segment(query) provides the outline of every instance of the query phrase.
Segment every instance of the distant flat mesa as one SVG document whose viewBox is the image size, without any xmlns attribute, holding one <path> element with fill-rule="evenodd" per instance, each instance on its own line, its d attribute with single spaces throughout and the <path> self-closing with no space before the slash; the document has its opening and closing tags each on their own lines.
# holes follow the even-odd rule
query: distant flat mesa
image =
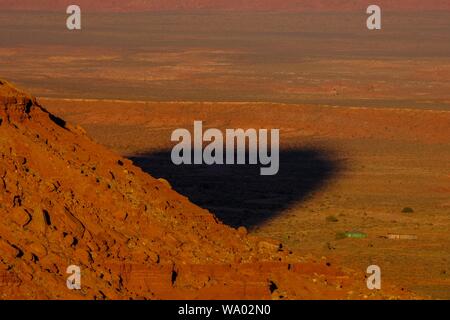
<svg viewBox="0 0 450 320">
<path fill-rule="evenodd" d="M 370 3 L 363 0 L 338 1 L 332 0 L 254 0 L 250 1 L 232 0 L 132 0 L 124 2 L 109 0 L 102 1 L 78 0 L 77 4 L 85 9 L 98 11 L 113 12 L 154 11 L 168 11 L 179 10 L 183 11 L 202 10 L 248 11 L 284 11 L 293 12 L 316 11 L 352 11 L 365 10 Z M 433 10 L 450 10 L 450 2 L 446 0 L 431 0 L 427 1 L 415 0 L 380 0 L 376 3 L 386 10 L 408 10 L 412 11 Z M 64 0 L 44 0 L 40 1 L 30 0 L 5 0 L 0 3 L 0 9 L 5 10 L 23 10 L 56 11 L 64 10 L 68 6 L 68 2 Z"/>
</svg>

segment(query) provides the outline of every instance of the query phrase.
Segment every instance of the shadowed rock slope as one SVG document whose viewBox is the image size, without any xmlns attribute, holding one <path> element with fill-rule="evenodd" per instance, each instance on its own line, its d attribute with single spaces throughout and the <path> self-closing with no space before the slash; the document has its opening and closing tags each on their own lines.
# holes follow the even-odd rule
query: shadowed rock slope
<svg viewBox="0 0 450 320">
<path fill-rule="evenodd" d="M 174 192 L 167 183 L 153 178 L 136 167 L 132 163 L 92 141 L 81 128 L 72 126 L 47 112 L 32 96 L 21 92 L 5 81 L 0 82 L 0 298 L 85 299 L 164 299 L 168 298 L 211 299 L 219 298 L 234 299 L 322 298 L 409 297 L 392 289 L 374 293 L 365 289 L 364 274 L 341 270 L 329 265 L 326 260 L 298 256 L 274 241 L 247 235 L 245 229 L 236 230 L 222 224 L 210 213 L 190 203 L 188 199 Z M 71 264 L 81 267 L 81 290 L 69 290 L 66 285 L 67 269 Z"/>
</svg>

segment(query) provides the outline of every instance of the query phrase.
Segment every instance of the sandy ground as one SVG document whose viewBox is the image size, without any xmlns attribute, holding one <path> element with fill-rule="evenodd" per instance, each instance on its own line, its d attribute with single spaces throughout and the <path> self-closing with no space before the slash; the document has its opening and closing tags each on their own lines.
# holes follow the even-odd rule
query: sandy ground
<svg viewBox="0 0 450 320">
<path fill-rule="evenodd" d="M 59 98 L 81 98 L 159 101 L 248 101 L 327 105 L 378 107 L 392 107 L 450 109 L 450 13 L 446 11 L 419 13 L 385 11 L 383 17 L 383 30 L 374 33 L 367 30 L 365 10 L 358 13 L 303 13 L 293 14 L 267 13 L 151 14 L 98 14 L 87 11 L 83 16 L 83 30 L 77 34 L 67 31 L 63 23 L 65 16 L 63 12 L 57 13 L 0 12 L 0 69 L 2 76 L 39 96 Z"/>
<path fill-rule="evenodd" d="M 197 204 L 212 211 L 223 221 L 232 226 L 245 225 L 252 234 L 265 235 L 278 239 L 300 253 L 326 257 L 362 272 L 371 264 L 380 265 L 385 280 L 434 298 L 450 298 L 449 258 L 450 244 L 450 135 L 450 40 L 448 12 L 390 13 L 383 14 L 383 30 L 373 34 L 365 28 L 366 13 L 265 14 L 85 14 L 83 33 L 69 33 L 64 27 L 65 13 L 45 13 L 1 12 L 0 17 L 0 70 L 3 76 L 40 97 L 43 105 L 66 120 L 82 125 L 95 140 L 117 151 L 154 176 L 167 178 L 174 188 Z M 173 167 L 170 161 L 170 133 L 177 127 L 192 129 L 193 120 L 203 120 L 208 128 L 281 128 L 281 168 L 278 176 L 262 179 L 255 167 Z M 367 233 L 369 238 L 337 240 L 335 234 L 353 230 Z M 405 207 L 413 208 L 413 213 L 402 213 Z M 145 103 L 141 101 L 179 101 Z M 214 101 L 186 103 L 181 101 Z M 95 99 L 121 99 L 126 101 Z"/>
<path fill-rule="evenodd" d="M 363 272 L 371 264 L 380 265 L 384 279 L 425 296 L 436 298 L 450 298 L 450 263 L 448 256 L 450 249 L 450 135 L 450 112 L 433 110 L 351 108 L 249 103 L 150 103 L 40 99 L 51 111 L 71 122 L 82 125 L 95 140 L 129 157 L 139 166 L 154 176 L 167 178 L 175 189 L 190 198 L 193 202 L 211 210 L 223 221 L 232 226 L 244 225 L 254 234 L 268 236 L 281 240 L 291 248 L 301 253 L 327 257 L 333 261 Z M 203 120 L 206 127 L 225 128 L 281 128 L 280 174 L 267 178 L 258 176 L 258 170 L 251 166 L 219 167 L 174 167 L 170 161 L 170 133 L 176 128 L 192 128 L 193 120 Z M 360 231 L 368 234 L 368 238 L 338 240 L 337 234 L 346 231 Z M 404 207 L 412 207 L 413 213 L 402 213 Z M 396 236 L 414 239 L 389 239 Z"/>
</svg>

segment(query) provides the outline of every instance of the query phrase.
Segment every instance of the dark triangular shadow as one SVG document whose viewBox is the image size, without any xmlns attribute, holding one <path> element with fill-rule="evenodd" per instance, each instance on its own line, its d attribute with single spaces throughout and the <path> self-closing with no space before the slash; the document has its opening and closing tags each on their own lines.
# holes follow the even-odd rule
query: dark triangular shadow
<svg viewBox="0 0 450 320">
<path fill-rule="evenodd" d="M 331 156 L 333 152 L 310 148 L 280 151 L 280 169 L 278 174 L 273 176 L 260 176 L 260 165 L 185 165 L 177 166 L 171 163 L 171 151 L 144 154 L 130 158 L 135 164 L 154 177 L 167 179 L 176 191 L 186 196 L 194 203 L 213 212 L 222 222 L 234 227 L 244 226 L 250 229 L 263 223 L 267 220 L 280 214 L 291 205 L 296 202 L 304 200 L 308 195 L 321 188 L 337 174 L 341 167 L 340 163 Z"/>
</svg>

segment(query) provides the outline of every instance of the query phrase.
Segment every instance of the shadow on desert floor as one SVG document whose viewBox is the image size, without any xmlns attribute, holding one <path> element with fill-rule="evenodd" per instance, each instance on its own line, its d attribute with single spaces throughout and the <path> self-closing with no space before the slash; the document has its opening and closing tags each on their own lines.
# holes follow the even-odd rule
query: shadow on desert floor
<svg viewBox="0 0 450 320">
<path fill-rule="evenodd" d="M 157 178 L 166 178 L 176 191 L 186 196 L 194 203 L 213 212 L 222 221 L 226 224 L 235 227 L 244 226 L 251 229 L 279 215 L 293 204 L 300 202 L 329 183 L 338 173 L 341 169 L 341 163 L 333 157 L 333 152 L 314 148 L 297 149 L 280 151 L 280 168 L 278 174 L 273 176 L 260 176 L 260 165 L 185 165 L 177 166 L 171 163 L 171 151 L 156 152 L 138 155 L 130 158 L 134 163 L 148 173 Z"/>
</svg>

